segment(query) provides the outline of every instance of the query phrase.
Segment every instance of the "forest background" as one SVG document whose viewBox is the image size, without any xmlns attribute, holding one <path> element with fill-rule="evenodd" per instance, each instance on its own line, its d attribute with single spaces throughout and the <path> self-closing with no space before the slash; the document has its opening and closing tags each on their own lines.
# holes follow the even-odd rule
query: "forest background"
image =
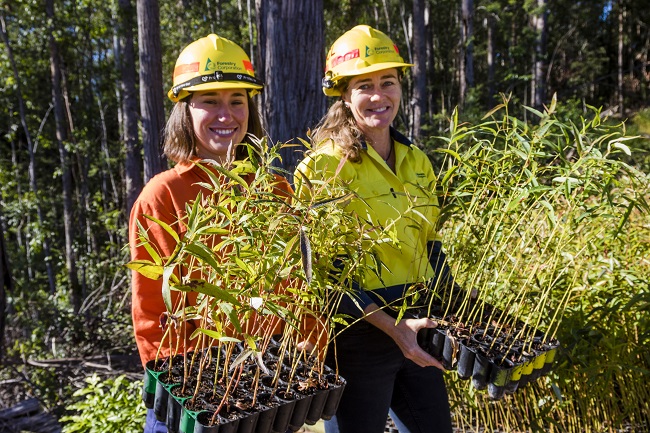
<svg viewBox="0 0 650 433">
<path fill-rule="evenodd" d="M 45 1 L 13 0 L 0 3 L 3 49 L 0 53 L 0 229 L 0 337 L 0 407 L 9 407 L 29 396 L 38 396 L 44 406 L 60 416 L 73 399 L 72 395 L 94 371 L 110 377 L 126 371 L 139 378 L 130 320 L 130 297 L 126 227 L 130 207 L 146 180 L 169 166 L 160 151 L 160 132 L 172 104 L 165 98 L 176 56 L 187 43 L 213 32 L 236 41 L 251 55 L 257 73 L 268 85 L 257 101 L 271 142 L 288 142 L 305 135 L 324 113 L 328 102 L 319 88 L 327 48 L 340 34 L 357 24 L 366 23 L 384 31 L 397 43 L 404 58 L 416 65 L 405 81 L 400 127 L 433 156 L 453 131 L 449 121 L 456 106 L 460 121 L 470 125 L 480 122 L 484 114 L 506 98 L 512 115 L 534 126 L 540 119 L 524 105 L 542 111 L 557 97 L 554 117 L 568 124 L 596 116 L 634 136 L 625 162 L 644 173 L 650 172 L 650 11 L 645 0 L 527 0 L 299 1 L 265 0 L 198 1 L 112 0 L 101 2 L 86 0 Z M 595 345 L 596 340 L 586 317 L 574 344 Z M 301 159 L 300 148 L 283 149 L 283 164 L 288 171 Z M 643 307 L 640 334 L 647 335 L 648 287 L 645 279 Z M 640 242 L 648 244 L 647 218 L 639 226 L 647 232 Z M 646 358 L 637 373 L 648 377 Z M 617 425 L 630 421 L 624 414 Z"/>
</svg>

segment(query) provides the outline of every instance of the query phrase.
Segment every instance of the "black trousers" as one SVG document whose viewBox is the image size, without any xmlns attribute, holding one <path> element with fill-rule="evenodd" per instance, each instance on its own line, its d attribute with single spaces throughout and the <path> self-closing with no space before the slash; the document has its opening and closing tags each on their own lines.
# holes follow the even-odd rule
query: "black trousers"
<svg viewBox="0 0 650 433">
<path fill-rule="evenodd" d="M 383 433 L 389 411 L 400 433 L 448 433 L 452 432 L 450 408 L 442 371 L 433 367 L 420 367 L 404 357 L 400 349 L 388 335 L 365 321 L 361 320 L 344 331 L 336 337 L 336 349 L 332 346 L 328 351 L 328 365 L 335 367 L 334 355 L 336 351 L 339 373 L 347 382 L 335 417 L 325 423 L 326 433 Z"/>
</svg>

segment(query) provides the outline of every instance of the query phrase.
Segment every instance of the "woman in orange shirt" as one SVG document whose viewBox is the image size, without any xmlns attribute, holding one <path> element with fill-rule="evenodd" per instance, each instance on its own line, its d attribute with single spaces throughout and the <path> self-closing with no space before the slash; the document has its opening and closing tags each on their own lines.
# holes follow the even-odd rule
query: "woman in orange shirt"
<svg viewBox="0 0 650 433">
<path fill-rule="evenodd" d="M 176 163 L 174 167 L 153 177 L 146 185 L 132 208 L 129 227 L 129 239 L 132 260 L 152 260 L 151 256 L 141 244 L 139 237 L 140 226 L 146 231 L 151 245 L 161 257 L 170 256 L 177 242 L 158 224 L 145 217 L 150 216 L 169 225 L 182 237 L 185 227 L 180 223 L 185 217 L 186 203 L 196 200 L 200 193 L 207 197 L 213 193 L 200 184 L 212 184 L 209 175 L 194 163 L 200 160 L 211 160 L 216 164 L 224 165 L 235 159 L 243 159 L 248 150 L 237 143 L 251 143 L 251 136 L 262 137 L 262 131 L 258 111 L 251 97 L 263 89 L 263 83 L 256 78 L 249 58 L 239 46 L 230 40 L 211 34 L 188 45 L 181 53 L 176 63 L 173 76 L 173 86 L 167 95 L 175 104 L 165 127 L 164 154 Z M 164 334 L 161 324 L 161 317 L 166 311 L 161 291 L 162 281 L 150 279 L 135 271 L 132 274 L 132 315 L 136 342 L 143 366 L 148 360 L 170 355 L 168 345 L 160 345 Z M 149 409 L 144 433 L 167 432 L 165 424 L 156 420 L 153 412 Z M 291 189 L 285 179 L 277 175 L 276 191 L 287 196 Z M 184 335 L 189 336 L 193 332 L 193 323 L 187 321 Z M 193 303 L 197 295 L 189 293 L 188 302 Z M 250 183 L 253 174 L 242 177 Z"/>
</svg>

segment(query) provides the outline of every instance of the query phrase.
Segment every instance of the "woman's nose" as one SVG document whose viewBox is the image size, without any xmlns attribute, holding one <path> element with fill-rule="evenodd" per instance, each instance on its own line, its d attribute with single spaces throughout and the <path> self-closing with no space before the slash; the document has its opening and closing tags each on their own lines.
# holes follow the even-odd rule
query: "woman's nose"
<svg viewBox="0 0 650 433">
<path fill-rule="evenodd" d="M 230 110 L 227 106 L 222 106 L 217 109 L 217 114 L 216 112 L 217 118 L 221 121 L 225 120 L 229 120 L 232 118 L 232 114 Z"/>
<path fill-rule="evenodd" d="M 371 99 L 372 101 L 376 101 L 381 100 L 382 96 L 383 98 L 383 93 L 381 89 L 375 89 L 371 95 Z"/>
</svg>

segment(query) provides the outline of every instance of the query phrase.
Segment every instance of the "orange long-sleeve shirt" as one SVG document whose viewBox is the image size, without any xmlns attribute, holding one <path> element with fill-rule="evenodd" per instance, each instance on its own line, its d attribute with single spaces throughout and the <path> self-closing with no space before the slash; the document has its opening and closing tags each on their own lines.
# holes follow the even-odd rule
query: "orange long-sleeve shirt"
<svg viewBox="0 0 650 433">
<path fill-rule="evenodd" d="M 161 257 L 168 257 L 173 251 L 177 243 L 161 226 L 143 216 L 148 215 L 166 223 L 172 227 L 181 238 L 186 228 L 177 222 L 186 217 L 185 210 L 187 203 L 195 200 L 200 192 L 207 197 L 211 192 L 198 183 L 211 183 L 209 176 L 199 167 L 192 163 L 181 163 L 171 169 L 157 175 L 148 182 L 132 208 L 129 226 L 129 241 L 132 260 L 152 260 L 151 256 L 143 246 L 139 245 L 137 221 L 147 230 L 148 235 Z M 160 317 L 166 310 L 162 295 L 162 281 L 148 278 L 133 270 L 132 275 L 132 317 L 136 342 L 143 366 L 149 360 L 155 359 L 163 337 L 163 331 L 160 324 Z M 288 196 L 291 188 L 284 178 L 277 176 L 276 194 Z M 186 336 L 190 337 L 195 325 L 189 321 L 186 325 Z M 160 356 L 169 356 L 168 344 L 163 344 Z M 195 303 L 197 293 L 189 293 L 187 301 L 191 304 Z M 253 173 L 243 176 L 246 181 L 252 181 Z M 181 351 L 186 349 L 180 346 Z"/>
</svg>

